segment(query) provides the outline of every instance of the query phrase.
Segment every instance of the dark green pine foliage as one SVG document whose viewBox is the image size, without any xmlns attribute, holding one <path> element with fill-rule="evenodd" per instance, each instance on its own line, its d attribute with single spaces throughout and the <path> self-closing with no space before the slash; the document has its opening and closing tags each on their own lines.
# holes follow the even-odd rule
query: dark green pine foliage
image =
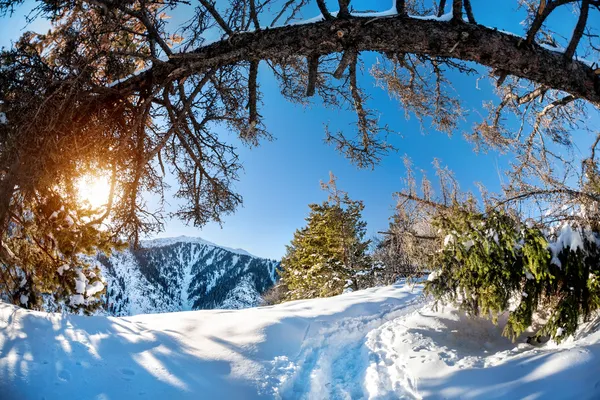
<svg viewBox="0 0 600 400">
<path fill-rule="evenodd" d="M 579 227 L 567 222 L 550 234 L 537 227 L 522 223 L 518 218 L 496 211 L 484 214 L 460 210 L 440 216 L 435 222 L 445 239 L 441 250 L 434 255 L 430 265 L 433 272 L 426 284 L 426 292 L 433 295 L 436 300 L 457 304 L 470 315 L 490 318 L 496 323 L 500 314 L 508 311 L 508 320 L 503 333 L 514 340 L 528 329 L 532 329 L 536 337 L 548 336 L 558 342 L 575 332 L 579 324 L 590 317 L 600 306 L 600 232 L 597 227 Z"/>
<path fill-rule="evenodd" d="M 281 263 L 281 282 L 288 287 L 283 300 L 325 297 L 341 294 L 345 288 L 358 289 L 358 281 L 362 272 L 370 270 L 371 261 L 367 251 L 370 241 L 365 239 L 366 225 L 361 216 L 364 206 L 361 201 L 351 200 L 345 192 L 338 191 L 335 185 L 335 178 L 332 174 L 329 182 L 322 187 L 330 192 L 329 199 L 321 204 L 310 204 L 310 213 L 306 219 L 307 225 L 295 232 L 294 237 Z"/>
<path fill-rule="evenodd" d="M 80 204 L 75 200 L 54 193 L 31 204 L 23 203 L 14 214 L 8 231 L 3 232 L 0 251 L 6 261 L 0 264 L 0 299 L 34 310 L 57 311 L 65 309 L 72 312 L 91 313 L 103 305 L 101 298 L 105 291 L 98 266 L 90 262 L 91 258 L 99 252 L 109 253 L 114 249 L 124 249 L 124 244 L 94 221 L 99 211 Z"/>
</svg>

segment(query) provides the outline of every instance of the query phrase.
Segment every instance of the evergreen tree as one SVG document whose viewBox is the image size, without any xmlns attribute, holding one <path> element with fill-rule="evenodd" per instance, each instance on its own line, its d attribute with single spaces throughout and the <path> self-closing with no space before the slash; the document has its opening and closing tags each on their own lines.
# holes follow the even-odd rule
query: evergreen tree
<svg viewBox="0 0 600 400">
<path fill-rule="evenodd" d="M 111 232 L 102 229 L 97 219 L 98 211 L 86 205 L 82 205 L 78 199 L 69 198 L 55 191 L 47 191 L 44 196 L 40 196 L 33 202 L 22 201 L 20 207 L 15 207 L 9 228 L 4 234 L 0 251 L 4 260 L 0 268 L 0 280 L 3 300 L 31 309 L 54 311 L 66 308 L 72 311 L 92 312 L 103 304 L 100 298 L 105 289 L 98 266 L 90 264 L 88 256 L 94 255 L 99 251 L 108 253 L 114 249 L 123 249 L 125 244 L 115 238 Z"/>
<path fill-rule="evenodd" d="M 533 204 L 539 209 L 527 220 L 521 214 L 526 206 L 532 206 L 530 196 L 521 194 L 508 201 L 500 202 L 483 192 L 484 208 L 472 193 L 461 192 L 451 171 L 436 165 L 440 193 L 436 196 L 429 181 L 424 177 L 420 190 L 417 190 L 416 179 L 409 164 L 405 188 L 400 193 L 399 211 L 409 216 L 426 216 L 433 226 L 429 236 L 422 238 L 434 244 L 434 249 L 425 259 L 425 270 L 430 272 L 424 291 L 434 297 L 436 303 L 451 303 L 458 306 L 469 315 L 488 318 L 497 323 L 500 315 L 505 313 L 509 316 L 503 333 L 514 340 L 527 330 L 534 331 L 533 338 L 550 337 L 559 342 L 575 332 L 580 323 L 589 319 L 600 306 L 600 286 L 597 281 L 600 271 L 600 201 L 599 192 L 600 171 L 594 157 L 598 139 L 592 148 L 592 157 L 583 161 L 582 169 L 584 173 L 577 191 L 557 190 L 539 191 L 540 195 L 550 195 L 556 198 L 544 204 L 551 206 L 544 209 L 541 201 Z M 564 199 L 561 207 L 552 207 L 553 201 L 565 194 L 572 200 Z M 538 201 L 545 198 L 532 197 Z"/>
<path fill-rule="evenodd" d="M 565 222 L 551 230 L 523 223 L 516 216 L 497 211 L 486 213 L 474 213 L 456 208 L 453 213 L 447 213 L 436 220 L 441 232 L 445 235 L 442 250 L 434 255 L 430 265 L 433 270 L 425 289 L 438 300 L 457 304 L 470 315 L 490 318 L 496 323 L 500 314 L 509 311 L 509 318 L 504 330 L 505 335 L 515 339 L 529 328 L 533 328 L 535 337 L 548 336 L 559 342 L 569 335 L 574 334 L 579 324 L 600 307 L 600 286 L 597 281 L 600 274 L 600 231 L 597 226 L 581 226 L 571 221 Z M 536 315 L 546 322 L 534 324 Z"/>
<path fill-rule="evenodd" d="M 334 176 L 330 173 L 330 182 L 321 185 L 329 192 L 329 199 L 321 204 L 311 204 L 306 226 L 296 231 L 281 264 L 282 269 L 280 273 L 282 283 L 289 289 L 284 297 L 287 300 L 330 296 L 341 294 L 345 288 L 358 289 L 358 273 L 369 269 L 371 262 L 367 252 L 370 241 L 364 239 L 366 232 L 366 223 L 360 219 L 364 204 L 360 201 L 351 200 L 348 194 L 337 189 Z"/>
</svg>

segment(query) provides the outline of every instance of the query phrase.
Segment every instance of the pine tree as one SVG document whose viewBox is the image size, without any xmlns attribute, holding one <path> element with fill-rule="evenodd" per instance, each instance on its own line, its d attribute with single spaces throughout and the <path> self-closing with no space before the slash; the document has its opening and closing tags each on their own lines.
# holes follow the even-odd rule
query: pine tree
<svg viewBox="0 0 600 400">
<path fill-rule="evenodd" d="M 305 298 L 324 297 L 341 294 L 345 288 L 358 289 L 357 273 L 369 269 L 371 262 L 367 252 L 370 241 L 364 239 L 366 232 L 366 223 L 360 219 L 364 204 L 360 201 L 351 200 L 348 194 L 337 189 L 334 176 L 330 173 L 330 182 L 321 185 L 329 192 L 329 199 L 321 204 L 311 204 L 306 226 L 296 231 L 281 264 L 281 280 L 288 290 L 284 298 L 290 300 Z"/>
<path fill-rule="evenodd" d="M 597 281 L 600 274 L 600 232 L 597 227 L 580 225 L 572 221 L 565 222 L 551 230 L 522 222 L 517 216 L 494 210 L 487 213 L 469 212 L 456 206 L 453 212 L 442 213 L 435 221 L 445 237 L 442 248 L 432 259 L 430 265 L 433 271 L 424 289 L 437 300 L 456 304 L 470 315 L 491 318 L 496 324 L 500 314 L 508 311 L 508 320 L 503 333 L 514 340 L 527 329 L 534 328 L 534 337 L 547 336 L 559 342 L 575 332 L 580 323 L 590 317 L 594 311 L 600 308 L 600 286 Z M 533 323 L 536 315 L 544 316 L 545 322 L 537 325 Z"/>
<path fill-rule="evenodd" d="M 99 268 L 91 263 L 89 257 L 99 252 L 109 253 L 113 249 L 122 249 L 125 245 L 108 230 L 102 229 L 96 218 L 99 211 L 55 191 L 47 191 L 44 196 L 40 196 L 33 202 L 22 202 L 12 215 L 10 229 L 3 234 L 0 251 L 4 261 L 0 268 L 0 281 L 2 288 L 3 299 L 26 308 L 50 311 L 57 311 L 65 308 L 71 311 L 90 313 L 102 306 L 101 296 L 105 291 Z"/>
</svg>

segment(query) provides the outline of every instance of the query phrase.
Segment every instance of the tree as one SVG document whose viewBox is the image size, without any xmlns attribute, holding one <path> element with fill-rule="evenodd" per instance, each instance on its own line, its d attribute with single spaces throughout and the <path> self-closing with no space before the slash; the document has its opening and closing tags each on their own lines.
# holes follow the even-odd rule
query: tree
<svg viewBox="0 0 600 400">
<path fill-rule="evenodd" d="M 310 0 L 231 0 L 227 2 L 170 0 L 153 1 L 75 0 L 70 1 L 38 0 L 37 13 L 53 23 L 47 34 L 25 33 L 11 49 L 0 52 L 0 226 L 2 249 L 0 260 L 4 265 L 17 263 L 23 268 L 35 268 L 27 258 L 12 260 L 11 225 L 31 216 L 34 224 L 45 224 L 36 204 L 48 202 L 51 197 L 72 206 L 77 180 L 86 175 L 109 175 L 112 191 L 106 205 L 93 217 L 94 224 L 137 246 L 140 235 L 160 230 L 166 214 L 149 209 L 143 198 L 150 192 L 163 196 L 165 170 L 174 171 L 179 183 L 177 195 L 186 201 L 174 216 L 199 226 L 233 212 L 243 199 L 232 187 L 241 166 L 234 147 L 216 133 L 215 125 L 222 124 L 247 144 L 256 145 L 269 136 L 260 113 L 259 67 L 278 78 L 284 98 L 301 104 L 318 94 L 326 105 L 347 107 L 356 112 L 356 136 L 326 130 L 326 140 L 361 167 L 372 167 L 392 148 L 384 139 L 390 128 L 378 125 L 378 113 L 370 109 L 358 78 L 364 52 L 377 52 L 382 56 L 370 71 L 377 84 L 399 101 L 406 112 L 442 132 L 455 132 L 463 111 L 451 88 L 447 72 L 473 73 L 477 64 L 488 68 L 497 84 L 501 102 L 488 104 L 490 114 L 469 136 L 480 149 L 493 148 L 517 154 L 512 179 L 502 200 L 599 198 L 584 185 L 568 186 L 563 167 L 583 180 L 587 171 L 573 170 L 552 145 L 571 147 L 570 131 L 600 100 L 600 76 L 596 68 L 575 56 L 598 55 L 597 15 L 600 5 L 598 0 L 515 0 L 527 13 L 524 38 L 476 24 L 477 7 L 468 0 L 437 1 L 395 0 L 395 14 L 365 14 L 352 8 L 352 1 L 335 1 L 314 0 L 323 16 L 311 23 L 295 24 Z M 572 35 L 564 40 L 545 26 L 550 16 L 570 6 L 579 12 Z M 187 6 L 194 17 L 179 27 L 166 23 L 170 13 Z M 23 0 L 0 0 L 0 13 L 11 13 Z M 518 133 L 506 127 L 507 113 L 524 121 Z M 206 36 L 217 29 L 221 37 L 209 44 Z M 5 282 L 3 292 L 12 294 L 11 284 Z"/>
<path fill-rule="evenodd" d="M 445 169 L 438 167 L 441 195 L 435 196 L 427 179 L 418 194 L 410 169 L 407 188 L 398 194 L 404 211 L 408 205 L 414 214 L 427 215 L 433 226 L 433 235 L 426 238 L 434 249 L 426 259 L 426 269 L 431 273 L 425 285 L 425 292 L 433 296 L 437 302 L 456 304 L 470 316 L 489 318 L 496 324 L 501 314 L 508 313 L 508 318 L 503 333 L 514 340 L 527 330 L 533 330 L 533 338 L 550 337 L 558 342 L 575 333 L 581 322 L 589 319 L 600 306 L 600 288 L 597 277 L 600 272 L 600 203 L 588 200 L 582 203 L 575 199 L 549 215 L 532 213 L 526 220 L 524 211 L 510 202 L 498 203 L 483 193 L 483 207 L 473 194 L 461 192 L 451 173 Z M 597 168 L 588 172 L 586 185 L 595 185 L 600 175 Z"/>
<path fill-rule="evenodd" d="M 379 281 L 383 284 L 391 284 L 402 278 L 416 278 L 420 277 L 428 272 L 430 256 L 438 249 L 435 242 L 438 234 L 432 223 L 432 215 L 414 202 L 408 202 L 400 196 L 395 212 L 391 219 L 387 231 L 379 233 L 383 236 L 377 241 L 373 254 L 374 260 L 380 265 L 379 272 Z M 412 191 L 416 190 L 411 161 L 405 156 L 404 161 L 407 172 L 406 182 Z M 424 177 L 421 188 L 427 193 L 431 190 L 431 183 Z"/>
<path fill-rule="evenodd" d="M 321 204 L 311 204 L 306 226 L 296 231 L 281 263 L 281 284 L 287 288 L 286 300 L 331 296 L 341 294 L 345 288 L 358 289 L 360 272 L 370 270 L 371 262 L 367 252 L 370 241 L 365 241 L 366 223 L 361 220 L 361 213 L 364 207 L 361 201 L 350 200 L 348 194 L 337 189 L 334 176 L 330 173 L 330 181 L 322 187 L 330 191 L 329 199 Z"/>
<path fill-rule="evenodd" d="M 89 313 L 102 306 L 100 296 L 104 291 L 104 283 L 101 279 L 99 268 L 91 263 L 85 256 L 95 255 L 97 251 L 110 252 L 113 248 L 122 249 L 124 244 L 114 238 L 112 233 L 101 229 L 91 221 L 94 215 L 93 210 L 72 202 L 67 202 L 58 195 L 49 194 L 46 198 L 38 198 L 31 204 L 22 199 L 21 207 L 15 207 L 11 215 L 11 221 L 0 250 L 3 257 L 3 264 L 0 270 L 0 281 L 3 285 L 3 293 L 9 301 L 31 309 L 54 311 L 66 308 L 73 311 L 82 311 Z"/>
<path fill-rule="evenodd" d="M 470 315 L 488 317 L 497 323 L 499 314 L 509 311 L 509 317 L 503 333 L 514 339 L 530 328 L 534 328 L 534 337 L 549 336 L 558 342 L 575 333 L 580 323 L 590 317 L 600 306 L 600 286 L 597 278 L 600 271 L 600 231 L 591 227 L 583 227 L 565 223 L 556 232 L 550 233 L 538 226 L 528 226 L 513 216 L 495 210 L 485 214 L 471 213 L 456 207 L 455 211 L 437 219 L 445 238 L 441 251 L 434 256 L 431 266 L 436 269 L 426 285 L 426 291 L 434 295 L 435 299 L 457 304 Z M 508 311 L 511 302 L 516 306 Z M 536 319 L 545 323 L 535 323 Z"/>
</svg>

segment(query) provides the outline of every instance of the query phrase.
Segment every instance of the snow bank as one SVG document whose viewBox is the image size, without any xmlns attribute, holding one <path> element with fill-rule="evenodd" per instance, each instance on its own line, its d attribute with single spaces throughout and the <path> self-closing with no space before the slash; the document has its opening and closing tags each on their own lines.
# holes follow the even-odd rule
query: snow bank
<svg viewBox="0 0 600 400">
<path fill-rule="evenodd" d="M 369 333 L 365 343 L 373 359 L 366 372 L 365 384 L 368 398 L 417 398 L 436 399 L 440 398 L 481 399 L 591 399 L 600 397 L 600 332 L 559 345 L 553 343 L 537 346 L 527 345 L 522 337 L 516 344 L 501 336 L 502 327 L 494 325 L 488 320 L 470 318 L 450 307 L 433 312 L 429 305 L 419 310 L 389 322 Z"/>
<path fill-rule="evenodd" d="M 452 308 L 435 313 L 424 305 L 420 289 L 399 285 L 353 292 L 332 298 L 292 302 L 277 306 L 238 310 L 208 310 L 118 318 L 73 316 L 35 312 L 0 303 L 0 392 L 3 399 L 58 399 L 71 398 L 94 399 L 199 399 L 317 399 L 474 398 L 591 398 L 600 396 L 600 334 L 596 333 L 557 346 L 550 344 L 539 347 L 513 344 L 499 335 L 500 329 L 485 321 L 470 321 Z"/>
</svg>

